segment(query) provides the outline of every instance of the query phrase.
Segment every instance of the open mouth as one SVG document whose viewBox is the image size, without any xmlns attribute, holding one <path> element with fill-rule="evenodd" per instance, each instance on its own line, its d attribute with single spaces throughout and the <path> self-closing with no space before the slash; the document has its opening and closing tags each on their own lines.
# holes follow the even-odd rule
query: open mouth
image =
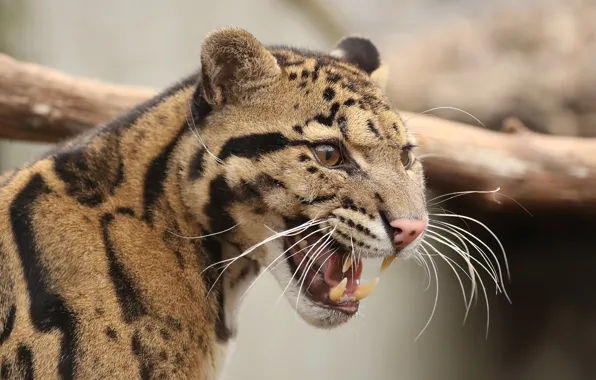
<svg viewBox="0 0 596 380">
<path fill-rule="evenodd" d="M 354 258 L 351 252 L 328 236 L 325 236 L 312 227 L 301 233 L 285 238 L 285 251 L 294 277 L 297 281 L 300 288 L 300 292 L 316 304 L 323 307 L 340 311 L 351 315 L 357 313 L 359 306 L 359 301 L 370 295 L 380 281 L 378 277 L 367 283 L 361 285 L 361 277 L 363 266 L 362 260 Z M 384 259 L 381 267 L 381 271 L 387 268 L 396 256 L 392 256 Z"/>
</svg>

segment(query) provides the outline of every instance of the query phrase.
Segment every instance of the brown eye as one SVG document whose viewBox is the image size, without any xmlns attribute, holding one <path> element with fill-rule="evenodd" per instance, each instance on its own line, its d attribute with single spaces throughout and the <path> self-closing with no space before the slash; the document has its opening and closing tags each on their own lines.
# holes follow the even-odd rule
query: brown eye
<svg viewBox="0 0 596 380">
<path fill-rule="evenodd" d="M 340 152 L 338 148 L 332 145 L 317 145 L 314 149 L 316 155 L 320 163 L 326 166 L 335 166 L 339 165 L 342 161 L 342 157 Z"/>
<path fill-rule="evenodd" d="M 401 151 L 400 156 L 401 161 L 405 169 L 408 170 L 411 168 L 415 161 L 415 157 L 412 151 L 411 152 L 411 147 L 406 147 Z"/>
</svg>

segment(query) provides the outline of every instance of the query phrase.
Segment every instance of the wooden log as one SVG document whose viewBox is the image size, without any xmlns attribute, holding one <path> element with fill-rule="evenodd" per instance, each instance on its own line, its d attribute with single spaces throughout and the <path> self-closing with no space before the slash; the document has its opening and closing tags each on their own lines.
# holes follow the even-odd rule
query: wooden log
<svg viewBox="0 0 596 380">
<path fill-rule="evenodd" d="M 519 205 L 529 209 L 575 209 L 579 212 L 594 213 L 596 207 L 596 139 L 545 135 L 532 132 L 513 119 L 506 121 L 504 131 L 491 131 L 460 123 L 423 115 L 401 112 L 406 124 L 419 138 L 420 146 L 417 155 L 423 160 L 430 186 L 441 192 L 501 190 L 496 194 L 483 194 L 482 204 L 491 207 L 522 210 Z M 20 62 L 0 53 L 0 138 L 47 142 L 57 142 L 115 117 L 155 94 L 157 90 L 110 84 L 83 78 L 76 78 L 36 64 Z"/>
</svg>

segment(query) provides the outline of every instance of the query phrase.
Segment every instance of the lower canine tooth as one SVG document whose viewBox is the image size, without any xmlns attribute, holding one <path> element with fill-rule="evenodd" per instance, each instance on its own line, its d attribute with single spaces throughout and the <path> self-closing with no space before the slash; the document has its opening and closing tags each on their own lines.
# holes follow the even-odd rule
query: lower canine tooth
<svg viewBox="0 0 596 380">
<path fill-rule="evenodd" d="M 348 279 L 347 278 L 343 278 L 341 282 L 334 287 L 329 291 L 329 299 L 335 302 L 338 302 L 343 294 L 346 288 Z"/>
<path fill-rule="evenodd" d="M 363 299 L 372 293 L 372 292 L 376 287 L 379 281 L 378 277 L 372 281 L 363 285 L 359 286 L 354 293 L 354 295 L 357 301 L 359 301 Z"/>
<path fill-rule="evenodd" d="M 343 264 L 342 271 L 342 273 L 344 273 L 348 271 L 352 265 L 352 260 L 351 256 L 347 256 Z"/>
<path fill-rule="evenodd" d="M 393 261 L 394 261 L 397 256 L 395 254 L 394 256 L 386 257 L 383 261 L 380 270 L 380 272 L 382 272 L 387 268 L 388 268 Z"/>
</svg>

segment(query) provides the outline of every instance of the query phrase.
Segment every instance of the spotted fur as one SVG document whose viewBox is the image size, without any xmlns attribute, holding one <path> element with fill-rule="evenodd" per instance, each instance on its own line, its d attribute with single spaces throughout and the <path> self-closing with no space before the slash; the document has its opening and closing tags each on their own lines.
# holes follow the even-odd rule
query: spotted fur
<svg viewBox="0 0 596 380">
<path fill-rule="evenodd" d="M 337 229 L 333 237 L 339 244 L 359 246 L 364 256 L 379 257 L 394 254 L 386 219 L 407 217 L 426 218 L 422 169 L 419 162 L 407 171 L 400 160 L 400 151 L 413 141 L 397 113 L 390 107 L 376 75 L 381 69 L 381 59 L 372 42 L 362 38 L 344 38 L 330 55 L 285 47 L 264 47 L 253 36 L 240 29 L 223 29 L 208 35 L 202 47 L 201 70 L 112 122 L 65 143 L 29 165 L 0 177 L 0 379 L 217 379 L 236 333 L 235 315 L 241 296 L 263 267 L 269 265 L 283 250 L 279 240 L 264 244 L 223 270 L 223 266 L 242 252 L 296 221 L 323 217 Z M 347 322 L 347 317 L 304 300 L 297 306 L 299 314 L 310 324 L 329 328 Z M 319 141 L 337 141 L 349 162 L 333 170 L 320 164 L 310 148 Z M 291 278 L 289 265 L 278 265 L 272 271 L 284 288 Z M 297 289 L 294 283 L 286 295 L 295 304 Z"/>
</svg>

